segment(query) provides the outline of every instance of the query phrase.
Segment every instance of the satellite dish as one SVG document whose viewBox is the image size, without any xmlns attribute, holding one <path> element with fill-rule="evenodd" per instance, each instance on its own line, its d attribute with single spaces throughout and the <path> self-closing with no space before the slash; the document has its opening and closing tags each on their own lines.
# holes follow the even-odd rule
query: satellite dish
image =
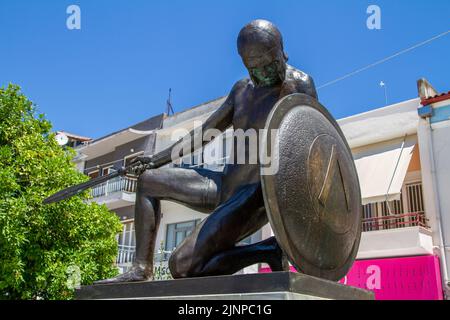
<svg viewBox="0 0 450 320">
<path fill-rule="evenodd" d="M 55 137 L 55 138 L 57 142 L 60 146 L 66 145 L 68 143 L 69 139 L 64 133 L 58 133 Z"/>
</svg>

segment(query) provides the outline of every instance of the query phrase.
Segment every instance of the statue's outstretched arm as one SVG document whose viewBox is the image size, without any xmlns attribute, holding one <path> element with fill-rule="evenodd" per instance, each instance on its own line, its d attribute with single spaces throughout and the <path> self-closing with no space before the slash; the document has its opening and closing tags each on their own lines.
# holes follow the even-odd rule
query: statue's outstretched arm
<svg viewBox="0 0 450 320">
<path fill-rule="evenodd" d="M 180 158 L 187 154 L 191 153 L 200 148 L 210 141 L 204 141 L 202 134 L 206 132 L 209 129 L 217 129 L 224 132 L 232 123 L 234 107 L 234 87 L 232 91 L 225 101 L 203 124 L 201 128 L 203 130 L 194 129 L 186 136 L 177 141 L 178 142 L 147 159 L 152 162 L 151 167 L 157 168 Z M 179 153 L 175 151 L 179 149 Z"/>
</svg>

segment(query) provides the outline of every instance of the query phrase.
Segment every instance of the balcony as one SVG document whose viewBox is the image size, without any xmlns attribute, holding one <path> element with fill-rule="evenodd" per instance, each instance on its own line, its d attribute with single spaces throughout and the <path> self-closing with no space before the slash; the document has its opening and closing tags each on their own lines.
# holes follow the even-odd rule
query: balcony
<svg viewBox="0 0 450 320">
<path fill-rule="evenodd" d="M 414 212 L 416 213 L 397 214 L 386 216 L 370 218 L 365 218 L 362 222 L 362 232 L 368 232 L 382 230 L 397 229 L 401 228 L 414 227 L 419 227 L 428 228 L 427 221 L 426 217 L 424 212 Z"/>
<path fill-rule="evenodd" d="M 415 212 L 413 213 L 397 214 L 385 216 L 363 219 L 362 226 L 363 233 L 362 234 L 357 259 L 369 259 L 407 256 L 426 255 L 433 254 L 433 250 L 432 233 L 428 225 L 428 220 L 423 212 Z"/>
<path fill-rule="evenodd" d="M 137 187 L 137 179 L 135 178 L 124 176 L 126 177 L 118 177 L 110 180 L 91 189 L 92 200 L 100 204 L 104 204 L 110 209 L 114 209 L 134 204 L 135 200 L 135 194 Z"/>
<path fill-rule="evenodd" d="M 132 193 L 136 192 L 137 182 L 137 178 L 123 177 L 117 177 L 97 186 L 92 189 L 91 194 L 94 199 L 99 197 L 106 196 L 109 194 L 116 192 L 123 191 L 127 192 Z"/>
<path fill-rule="evenodd" d="M 135 246 L 121 245 L 119 245 L 118 252 L 118 254 L 116 258 L 116 264 L 120 267 L 131 266 L 131 264 L 134 260 L 135 254 Z"/>
<path fill-rule="evenodd" d="M 123 265 L 130 264 L 134 261 L 136 246 L 119 245 L 118 252 L 118 254 L 116 258 L 116 264 L 119 265 Z M 165 251 L 158 250 L 154 255 L 154 263 L 165 262 L 163 261 L 168 261 L 169 258 L 172 251 L 168 251 L 164 250 Z"/>
<path fill-rule="evenodd" d="M 119 244 L 118 253 L 116 260 L 116 265 L 120 270 L 121 273 L 129 271 L 135 258 L 135 246 L 123 245 Z M 170 257 L 171 251 L 162 251 L 158 250 L 154 256 L 154 269 L 155 277 L 159 279 L 164 274 L 168 273 L 168 258 Z"/>
</svg>

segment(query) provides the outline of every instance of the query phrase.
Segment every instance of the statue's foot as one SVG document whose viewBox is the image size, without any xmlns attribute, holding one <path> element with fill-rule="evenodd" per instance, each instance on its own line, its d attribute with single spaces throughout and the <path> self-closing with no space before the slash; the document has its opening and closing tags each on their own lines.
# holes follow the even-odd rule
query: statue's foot
<svg viewBox="0 0 450 320">
<path fill-rule="evenodd" d="M 268 260 L 267 262 L 273 272 L 282 271 L 289 271 L 290 269 L 288 260 L 286 255 L 281 248 L 275 238 L 276 237 L 271 237 L 266 240 L 267 244 L 267 245 L 271 247 L 271 251 L 269 255 L 268 256 Z"/>
<path fill-rule="evenodd" d="M 151 280 L 152 276 L 153 276 L 150 272 L 146 271 L 146 268 L 141 266 L 133 266 L 129 271 L 119 275 L 113 278 L 103 280 L 95 281 L 94 283 L 95 285 L 102 284 L 109 284 L 129 282 L 133 282 L 146 281 Z"/>
</svg>

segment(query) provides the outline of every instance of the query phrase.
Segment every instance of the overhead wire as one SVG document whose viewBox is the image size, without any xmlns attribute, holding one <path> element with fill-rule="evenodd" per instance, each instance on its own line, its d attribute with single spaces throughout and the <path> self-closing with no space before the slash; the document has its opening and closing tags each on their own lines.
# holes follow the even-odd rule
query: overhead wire
<svg viewBox="0 0 450 320">
<path fill-rule="evenodd" d="M 339 77 L 331 81 L 325 83 L 317 87 L 318 90 L 322 89 L 329 86 L 346 79 L 362 72 L 369 69 L 379 65 L 395 58 L 403 54 L 425 45 L 440 38 L 441 38 L 450 33 L 450 30 L 444 32 L 434 36 L 430 38 L 405 49 L 399 51 L 375 62 L 355 70 L 349 73 Z"/>
</svg>

